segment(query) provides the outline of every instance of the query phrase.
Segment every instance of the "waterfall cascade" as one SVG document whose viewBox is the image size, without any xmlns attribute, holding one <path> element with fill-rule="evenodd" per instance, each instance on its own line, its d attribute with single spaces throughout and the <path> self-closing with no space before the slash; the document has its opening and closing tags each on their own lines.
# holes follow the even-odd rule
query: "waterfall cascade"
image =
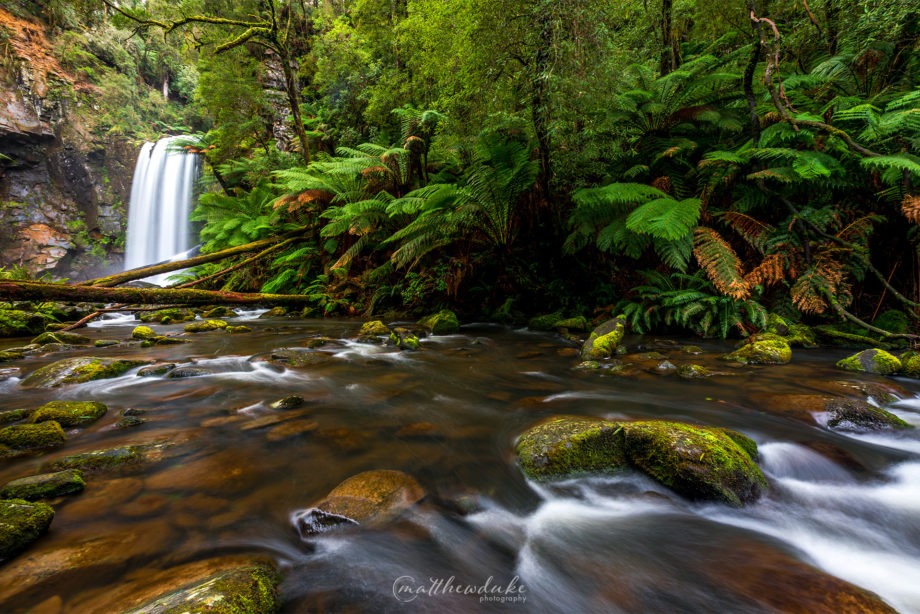
<svg viewBox="0 0 920 614">
<path fill-rule="evenodd" d="M 145 143 L 138 158 L 133 179 L 129 206 L 125 266 L 127 270 L 168 260 L 183 254 L 193 248 L 193 240 L 189 218 L 191 212 L 194 187 L 200 170 L 198 156 L 175 150 L 170 147 L 177 137 L 160 139 L 157 143 Z M 162 283 L 161 279 L 147 278 L 154 283 Z"/>
</svg>

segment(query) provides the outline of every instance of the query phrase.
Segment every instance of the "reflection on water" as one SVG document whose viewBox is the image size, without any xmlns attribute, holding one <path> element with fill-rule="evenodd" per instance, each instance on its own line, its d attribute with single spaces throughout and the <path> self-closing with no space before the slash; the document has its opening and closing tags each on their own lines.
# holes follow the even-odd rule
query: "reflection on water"
<svg viewBox="0 0 920 614">
<path fill-rule="evenodd" d="M 851 376 L 832 369 L 840 353 L 797 351 L 792 365 L 755 369 L 719 366 L 724 375 L 692 382 L 641 368 L 630 378 L 576 369 L 570 346 L 557 337 L 490 326 L 467 326 L 461 334 L 424 339 L 422 351 L 410 353 L 351 340 L 361 323 L 265 320 L 248 313 L 252 334 L 200 333 L 188 345 L 145 348 L 120 346 L 31 357 L 20 363 L 24 375 L 53 360 L 77 355 L 140 356 L 194 371 L 190 378 L 137 377 L 135 369 L 122 377 L 49 391 L 19 389 L 17 377 L 0 382 L 0 402 L 5 408 L 35 407 L 53 398 L 101 400 L 111 407 L 106 417 L 85 430 L 71 432 L 67 447 L 44 456 L 0 463 L 0 483 L 39 471 L 44 463 L 68 454 L 117 445 L 158 443 L 164 451 L 144 465 L 91 475 L 85 493 L 57 502 L 53 531 L 20 557 L 0 567 L 0 610 L 22 611 L 53 598 L 49 611 L 107 612 L 160 570 L 218 556 L 259 554 L 273 558 L 282 568 L 284 611 L 522 611 L 520 602 L 485 601 L 453 591 L 457 586 L 525 587 L 525 611 L 693 612 L 834 611 L 826 596 L 837 591 L 836 577 L 876 593 L 902 612 L 920 611 L 920 442 L 916 432 L 872 435 L 830 432 L 810 414 L 783 403 L 784 395 L 841 394 Z M 634 419 L 673 419 L 737 429 L 756 439 L 771 489 L 759 503 L 740 510 L 688 502 L 634 473 L 551 484 L 528 483 L 515 467 L 511 453 L 515 436 L 541 418 L 563 413 Z M 384 527 L 338 532 L 302 542 L 290 522 L 292 512 L 311 506 L 344 479 L 362 471 L 385 468 L 406 471 L 422 484 L 430 495 L 400 520 Z M 920 424 L 920 385 L 900 379 L 909 394 L 890 408 L 910 423 Z M 113 318 L 87 332 L 95 338 L 127 338 L 135 321 Z M 127 407 L 139 411 L 146 423 L 130 429 L 114 426 Z M 305 402 L 289 409 L 275 409 L 271 403 L 294 394 Z M 159 332 L 178 333 L 182 325 L 155 326 Z"/>
</svg>

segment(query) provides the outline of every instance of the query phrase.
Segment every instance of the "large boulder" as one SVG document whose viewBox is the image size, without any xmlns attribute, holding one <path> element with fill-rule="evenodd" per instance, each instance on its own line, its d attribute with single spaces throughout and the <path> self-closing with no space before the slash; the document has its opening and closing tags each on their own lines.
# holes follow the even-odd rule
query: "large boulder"
<svg viewBox="0 0 920 614">
<path fill-rule="evenodd" d="M 917 379 L 920 379 L 920 352 L 912 351 L 902 353 L 899 358 L 902 367 L 901 371 L 901 375 Z"/>
<path fill-rule="evenodd" d="M 22 386 L 28 388 L 52 388 L 70 384 L 82 383 L 90 381 L 117 377 L 137 366 L 148 364 L 152 361 L 110 358 L 75 357 L 57 361 L 36 370 L 21 382 Z"/>
<path fill-rule="evenodd" d="M 25 549 L 47 531 L 54 517 L 54 510 L 49 505 L 39 502 L 32 502 L 21 499 L 0 500 L 0 562 L 7 560 Z"/>
<path fill-rule="evenodd" d="M 94 342 L 90 338 L 79 334 L 61 331 L 55 332 L 47 332 L 43 333 L 32 340 L 30 344 L 43 345 L 50 344 L 73 345 L 77 346 L 90 345 Z"/>
<path fill-rule="evenodd" d="M 28 420 L 32 423 L 37 423 L 52 420 L 57 421 L 62 427 L 78 427 L 85 426 L 94 422 L 103 416 L 107 412 L 107 407 L 104 403 L 89 401 L 65 401 L 59 400 L 47 403 L 33 412 Z"/>
<path fill-rule="evenodd" d="M 388 336 L 393 332 L 390 328 L 380 320 L 372 320 L 374 321 L 365 322 L 359 331 L 358 338 L 360 341 L 372 343 L 378 343 L 381 341 L 380 337 L 384 336 Z"/>
<path fill-rule="evenodd" d="M 376 470 L 361 473 L 347 479 L 330 491 L 324 499 L 311 508 L 298 512 L 295 516 L 295 525 L 303 537 L 324 532 L 341 525 L 359 525 L 376 526 L 393 520 L 425 497 L 425 491 L 414 478 L 404 472 L 393 470 Z"/>
<path fill-rule="evenodd" d="M 206 332 L 216 330 L 227 329 L 228 323 L 223 320 L 213 319 L 190 323 L 185 326 L 185 331 L 191 333 Z"/>
<path fill-rule="evenodd" d="M 0 429 L 0 445 L 9 447 L 15 450 L 37 450 L 58 447 L 66 443 L 67 438 L 60 424 L 55 421 L 48 421 L 37 424 L 25 424 L 8 426 Z"/>
<path fill-rule="evenodd" d="M 582 347 L 581 356 L 583 360 L 598 360 L 613 356 L 616 352 L 625 335 L 626 329 L 626 319 L 622 315 L 605 322 L 593 330 L 589 337 Z"/>
<path fill-rule="evenodd" d="M 23 499 L 31 501 L 46 498 L 52 498 L 81 492 L 85 487 L 85 481 L 82 472 L 78 470 L 66 470 L 58 472 L 41 474 L 17 479 L 5 484 L 0 491 L 0 499 Z"/>
<path fill-rule="evenodd" d="M 418 321 L 418 325 L 428 329 L 433 335 L 444 335 L 454 333 L 458 331 L 460 326 L 459 321 L 455 313 L 450 310 L 445 309 L 425 317 Z"/>
<path fill-rule="evenodd" d="M 786 364 L 790 362 L 792 354 L 789 343 L 782 336 L 766 333 L 751 339 L 732 353 L 725 355 L 723 359 L 746 364 L 767 365 Z"/>
<path fill-rule="evenodd" d="M 738 506 L 757 499 L 766 484 L 764 476 L 752 459 L 756 454 L 756 444 L 742 434 L 725 429 L 699 427 L 675 422 L 657 421 L 622 422 L 580 417 L 556 417 L 534 426 L 519 438 L 515 451 L 522 469 L 530 477 L 536 479 L 561 478 L 619 471 L 630 468 L 638 469 L 661 484 L 690 499 L 719 501 Z"/>
<path fill-rule="evenodd" d="M 901 362 L 897 357 L 884 350 L 878 349 L 867 349 L 837 362 L 836 367 L 852 371 L 870 373 L 885 375 L 891 375 L 900 371 L 902 367 Z"/>
</svg>

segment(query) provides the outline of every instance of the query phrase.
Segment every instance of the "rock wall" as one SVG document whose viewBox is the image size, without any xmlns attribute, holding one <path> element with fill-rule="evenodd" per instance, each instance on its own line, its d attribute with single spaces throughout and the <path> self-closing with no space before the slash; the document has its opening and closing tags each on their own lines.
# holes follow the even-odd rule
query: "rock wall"
<svg viewBox="0 0 920 614">
<path fill-rule="evenodd" d="M 0 47 L 0 267 L 22 266 L 32 274 L 49 273 L 56 277 L 79 279 L 122 268 L 124 237 L 132 174 L 139 147 L 124 140 L 116 141 L 95 137 L 81 127 L 72 96 L 73 81 L 53 58 L 42 25 L 19 19 L 0 9 L 0 24 L 8 35 L 5 47 Z"/>
</svg>

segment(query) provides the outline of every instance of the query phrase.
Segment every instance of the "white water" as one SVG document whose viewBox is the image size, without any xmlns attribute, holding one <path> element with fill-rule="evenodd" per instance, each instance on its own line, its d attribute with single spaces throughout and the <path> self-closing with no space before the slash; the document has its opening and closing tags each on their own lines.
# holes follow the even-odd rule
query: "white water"
<svg viewBox="0 0 920 614">
<path fill-rule="evenodd" d="M 193 189 L 199 173 L 198 156 L 170 149 L 175 137 L 160 139 L 156 144 L 145 142 L 138 159 L 133 179 L 129 210 L 125 265 L 127 270 L 168 260 L 185 253 L 193 247 L 189 218 L 191 212 Z M 152 283 L 163 284 L 168 274 L 146 279 Z"/>
</svg>

